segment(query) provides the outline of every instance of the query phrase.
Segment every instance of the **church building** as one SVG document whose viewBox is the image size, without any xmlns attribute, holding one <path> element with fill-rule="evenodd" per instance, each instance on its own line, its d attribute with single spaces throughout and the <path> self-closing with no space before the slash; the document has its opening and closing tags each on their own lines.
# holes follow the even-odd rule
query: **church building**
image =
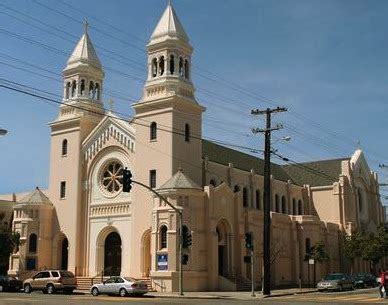
<svg viewBox="0 0 388 305">
<path fill-rule="evenodd" d="M 191 73 L 193 47 L 173 7 L 169 2 L 147 45 L 148 61 L 144 67 L 148 72 L 141 100 L 132 105 L 136 115 L 131 119 L 123 118 L 104 108 L 103 96 L 105 71 L 86 29 L 63 70 L 63 102 L 58 111 L 58 116 L 49 123 L 51 130 L 51 146 L 49 184 L 47 189 L 38 188 L 23 194 L 0 195 L 0 221 L 9 223 L 21 236 L 18 251 L 11 254 L 8 273 L 25 277 L 38 270 L 50 268 L 71 270 L 77 277 L 78 283 L 87 286 L 104 276 L 121 275 L 149 280 L 155 290 L 162 291 L 177 291 L 179 262 L 178 213 L 147 189 L 135 184 L 129 193 L 122 191 L 123 169 L 130 169 L 135 180 L 147 185 L 166 198 L 183 213 L 183 228 L 192 235 L 192 245 L 182 249 L 189 259 L 184 267 L 184 290 L 189 291 L 243 290 L 253 275 L 259 287 L 262 275 L 263 189 L 264 161 L 258 158 L 202 139 L 202 116 L 206 109 L 197 101 Z M 274 254 L 271 277 L 273 286 L 290 286 L 298 284 L 300 277 L 304 285 L 313 276 L 305 258 L 313 244 L 323 242 L 329 257 L 328 263 L 316 265 L 317 277 L 333 271 L 349 271 L 349 266 L 341 254 L 341 243 L 344 233 L 350 234 L 361 228 L 372 232 L 385 222 L 385 212 L 380 200 L 377 174 L 371 171 L 361 150 L 346 158 L 305 163 L 301 166 L 272 164 L 272 177 L 271 248 Z M 255 270 L 251 275 L 251 265 L 243 260 L 248 253 L 244 238 L 246 232 L 253 232 Z M 362 261 L 356 263 L 356 270 L 370 270 Z M 314 168 L 314 173 L 303 168 Z"/>
</svg>

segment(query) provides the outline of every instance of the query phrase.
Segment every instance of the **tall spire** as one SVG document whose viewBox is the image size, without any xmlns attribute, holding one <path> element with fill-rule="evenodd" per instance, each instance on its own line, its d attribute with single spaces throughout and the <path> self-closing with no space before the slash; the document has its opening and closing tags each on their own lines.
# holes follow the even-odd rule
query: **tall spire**
<svg viewBox="0 0 388 305">
<path fill-rule="evenodd" d="M 169 0 L 166 8 L 162 16 L 153 32 L 151 36 L 150 43 L 151 44 L 168 39 L 179 39 L 184 41 L 187 43 L 190 41 L 180 21 L 170 0 Z"/>
<path fill-rule="evenodd" d="M 78 64 L 78 63 L 83 64 L 90 64 L 96 68 L 101 69 L 102 67 L 92 42 L 89 36 L 88 32 L 88 28 L 89 24 L 85 19 L 84 26 L 84 33 L 77 44 L 72 53 L 67 63 L 68 68 Z"/>
</svg>

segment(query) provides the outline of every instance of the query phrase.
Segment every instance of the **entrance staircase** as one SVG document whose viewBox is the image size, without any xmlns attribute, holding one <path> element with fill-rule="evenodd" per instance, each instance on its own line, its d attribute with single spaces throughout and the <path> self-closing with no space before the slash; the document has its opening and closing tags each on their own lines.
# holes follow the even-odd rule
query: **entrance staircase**
<svg viewBox="0 0 388 305">
<path fill-rule="evenodd" d="M 229 276 L 225 278 L 232 283 L 235 288 L 235 291 L 250 291 L 251 289 L 251 282 L 248 278 Z M 258 287 L 258 283 L 256 283 L 255 288 L 256 290 Z"/>
<path fill-rule="evenodd" d="M 80 290 L 90 290 L 91 286 L 95 284 L 100 283 L 105 280 L 109 279 L 109 277 L 105 277 L 101 278 L 101 276 L 91 277 L 86 277 L 78 276 L 77 279 L 77 289 Z M 150 278 L 142 278 L 137 280 L 147 283 L 147 287 L 149 291 L 156 291 L 153 287 L 152 282 Z"/>
</svg>

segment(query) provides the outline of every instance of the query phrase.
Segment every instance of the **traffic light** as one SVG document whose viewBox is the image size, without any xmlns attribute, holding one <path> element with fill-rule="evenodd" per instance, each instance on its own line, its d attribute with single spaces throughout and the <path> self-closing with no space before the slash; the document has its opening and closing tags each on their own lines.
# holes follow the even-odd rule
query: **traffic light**
<svg viewBox="0 0 388 305">
<path fill-rule="evenodd" d="M 131 171 L 126 168 L 124 169 L 123 170 L 123 192 L 130 192 L 132 187 L 132 175 Z"/>
<path fill-rule="evenodd" d="M 245 234 L 245 247 L 248 249 L 253 249 L 253 236 L 252 232 L 248 232 L 246 233 Z"/>
<path fill-rule="evenodd" d="M 189 248 L 192 244 L 192 236 L 187 226 L 182 226 L 182 247 L 185 248 Z"/>
<path fill-rule="evenodd" d="M 189 255 L 187 254 L 182 254 L 182 263 L 183 265 L 187 265 L 189 257 Z"/>
</svg>

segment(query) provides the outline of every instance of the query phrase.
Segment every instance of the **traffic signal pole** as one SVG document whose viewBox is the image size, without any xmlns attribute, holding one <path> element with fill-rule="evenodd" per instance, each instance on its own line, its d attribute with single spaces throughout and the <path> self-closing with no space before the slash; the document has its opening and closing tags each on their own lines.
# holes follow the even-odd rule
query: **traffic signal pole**
<svg viewBox="0 0 388 305">
<path fill-rule="evenodd" d="M 264 133 L 265 137 L 264 162 L 264 217 L 263 240 L 263 258 L 264 264 L 262 287 L 263 295 L 270 295 L 271 291 L 270 283 L 271 279 L 270 275 L 271 269 L 271 255 L 270 251 L 271 239 L 270 233 L 271 229 L 271 219 L 270 215 L 271 207 L 271 165 L 270 161 L 271 153 L 271 132 L 282 128 L 282 126 L 278 125 L 272 128 L 271 125 L 271 114 L 274 113 L 287 111 L 287 109 L 285 108 L 278 107 L 273 109 L 268 108 L 265 110 L 260 110 L 256 109 L 251 111 L 252 115 L 266 115 L 266 128 L 262 129 L 256 128 L 251 130 L 254 134 L 259 133 Z"/>
<path fill-rule="evenodd" d="M 179 295 L 183 297 L 183 264 L 182 260 L 183 250 L 182 243 L 183 245 L 182 228 L 183 218 L 183 214 L 182 210 L 176 207 L 171 203 L 165 197 L 161 195 L 153 189 L 146 185 L 138 181 L 131 179 L 131 181 L 135 184 L 137 184 L 147 189 L 153 193 L 159 198 L 162 200 L 175 211 L 178 215 L 178 227 L 179 249 L 178 253 L 179 261 L 179 269 L 178 267 L 179 275 Z"/>
</svg>

